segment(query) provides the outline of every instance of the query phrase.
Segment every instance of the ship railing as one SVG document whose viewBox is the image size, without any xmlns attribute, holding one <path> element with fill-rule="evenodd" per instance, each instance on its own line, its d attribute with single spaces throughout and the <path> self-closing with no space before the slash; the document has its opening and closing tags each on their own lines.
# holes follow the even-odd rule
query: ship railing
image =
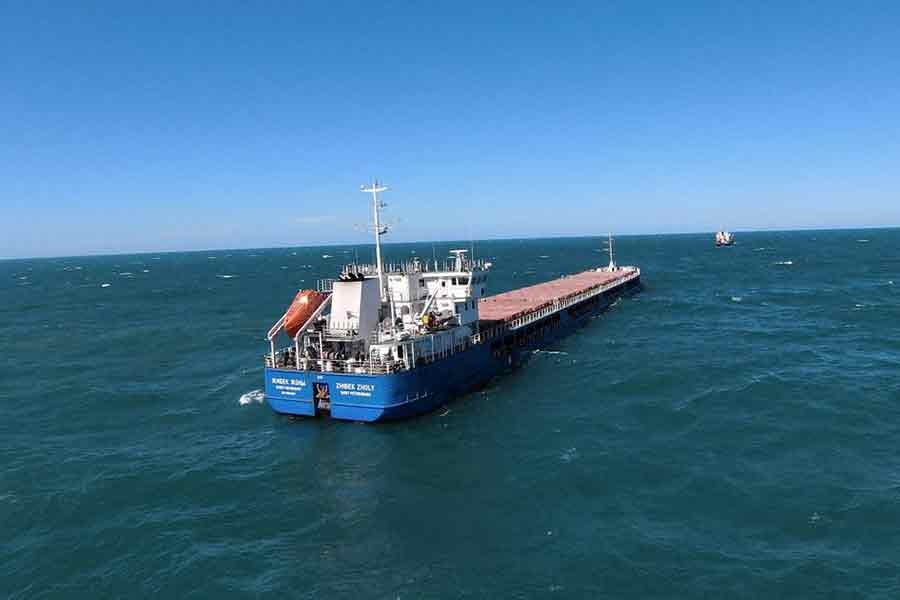
<svg viewBox="0 0 900 600">
<path fill-rule="evenodd" d="M 456 267 L 455 259 L 448 259 L 439 261 L 420 259 L 419 261 L 413 260 L 396 263 L 388 262 L 383 265 L 383 273 L 388 274 L 459 272 Z M 491 268 L 492 262 L 485 259 L 471 259 L 465 258 L 462 265 L 462 272 L 486 271 Z M 358 263 L 345 264 L 344 270 L 348 272 L 359 273 L 366 275 L 374 275 L 378 273 L 376 265 Z"/>
<path fill-rule="evenodd" d="M 508 322 L 508 329 L 514 330 L 528 325 L 545 317 L 608 291 L 632 280 L 639 276 L 640 272 L 636 267 L 625 277 L 597 286 L 576 294 L 552 301 L 538 310 L 523 315 Z"/>
<path fill-rule="evenodd" d="M 328 339 L 349 340 L 359 337 L 358 323 L 350 321 L 331 321 L 326 328 L 321 330 L 324 337 Z"/>
<path fill-rule="evenodd" d="M 396 373 L 407 369 L 403 361 L 389 361 L 370 359 L 327 359 L 302 357 L 298 359 L 295 354 L 288 352 L 276 353 L 274 363 L 270 355 L 265 355 L 265 363 L 268 368 L 313 372 L 380 375 Z"/>
<path fill-rule="evenodd" d="M 334 284 L 337 279 L 331 278 L 326 278 L 317 280 L 317 291 L 325 293 L 326 292 L 332 292 Z"/>
<path fill-rule="evenodd" d="M 465 351 L 475 343 L 474 336 L 466 336 L 454 340 L 454 342 L 440 347 L 436 347 L 432 350 L 427 350 L 423 351 L 421 348 L 415 351 L 415 364 L 418 366 L 431 363 Z"/>
</svg>

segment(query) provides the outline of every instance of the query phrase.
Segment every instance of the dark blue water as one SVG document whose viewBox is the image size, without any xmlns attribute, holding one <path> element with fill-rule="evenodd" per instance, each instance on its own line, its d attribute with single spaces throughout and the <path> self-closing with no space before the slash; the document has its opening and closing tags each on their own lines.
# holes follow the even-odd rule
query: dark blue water
<svg viewBox="0 0 900 600">
<path fill-rule="evenodd" d="M 642 266 L 645 288 L 561 343 L 533 356 L 527 367 L 425 418 L 384 426 L 283 419 L 258 402 L 265 333 L 298 288 L 335 274 L 340 261 L 353 255 L 346 247 L 213 252 L 0 262 L 0 596 L 16 598 L 181 597 L 434 598 L 628 597 L 687 598 L 898 598 L 900 589 L 900 230 L 742 234 L 736 247 L 716 250 L 710 236 L 629 237 L 618 240 L 620 262 Z M 543 280 L 606 261 L 594 239 L 480 242 L 476 251 L 495 260 L 493 292 Z M 432 256 L 431 244 L 388 246 L 388 257 Z"/>
</svg>

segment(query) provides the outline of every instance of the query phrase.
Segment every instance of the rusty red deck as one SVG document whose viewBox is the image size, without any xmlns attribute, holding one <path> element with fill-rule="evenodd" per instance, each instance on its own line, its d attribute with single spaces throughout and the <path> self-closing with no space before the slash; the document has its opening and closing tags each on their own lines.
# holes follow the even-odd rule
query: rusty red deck
<svg viewBox="0 0 900 600">
<path fill-rule="evenodd" d="M 612 282 L 616 280 L 624 280 L 634 272 L 624 269 L 617 271 L 587 271 L 555 280 L 518 289 L 481 299 L 479 303 L 479 319 L 487 321 L 509 321 L 522 315 L 539 309 L 557 300 L 562 300 L 569 297 Z"/>
</svg>

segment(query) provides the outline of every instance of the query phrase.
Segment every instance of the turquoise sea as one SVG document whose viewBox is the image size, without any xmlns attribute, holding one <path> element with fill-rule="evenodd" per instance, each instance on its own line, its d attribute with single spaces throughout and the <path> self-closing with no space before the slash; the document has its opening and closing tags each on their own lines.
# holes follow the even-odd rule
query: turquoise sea
<svg viewBox="0 0 900 600">
<path fill-rule="evenodd" d="M 735 247 L 715 249 L 711 235 L 619 237 L 618 262 L 642 267 L 644 288 L 569 337 L 532 356 L 526 367 L 430 415 L 398 424 L 370 425 L 279 417 L 261 402 L 263 337 L 297 290 L 336 273 L 341 262 L 371 256 L 372 246 L 219 251 L 3 261 L 0 267 L 0 595 L 5 598 L 900 598 L 900 230 L 739 233 Z M 478 241 L 475 252 L 494 261 L 493 292 L 502 291 L 604 263 L 600 239 Z M 388 259 L 442 256 L 459 243 L 387 245 Z"/>
</svg>

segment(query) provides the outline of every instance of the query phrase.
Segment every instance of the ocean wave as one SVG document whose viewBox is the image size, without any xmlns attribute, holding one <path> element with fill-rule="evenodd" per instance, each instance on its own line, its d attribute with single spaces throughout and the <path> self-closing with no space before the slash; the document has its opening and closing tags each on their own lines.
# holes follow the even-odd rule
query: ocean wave
<svg viewBox="0 0 900 600">
<path fill-rule="evenodd" d="M 563 462 L 568 463 L 572 462 L 578 458 L 579 455 L 576 447 L 570 447 L 560 454 L 560 460 Z"/>
<path fill-rule="evenodd" d="M 239 399 L 239 404 L 243 406 L 254 403 L 260 404 L 264 402 L 265 396 L 264 392 L 260 389 L 256 389 L 246 393 L 242 394 Z"/>
</svg>

